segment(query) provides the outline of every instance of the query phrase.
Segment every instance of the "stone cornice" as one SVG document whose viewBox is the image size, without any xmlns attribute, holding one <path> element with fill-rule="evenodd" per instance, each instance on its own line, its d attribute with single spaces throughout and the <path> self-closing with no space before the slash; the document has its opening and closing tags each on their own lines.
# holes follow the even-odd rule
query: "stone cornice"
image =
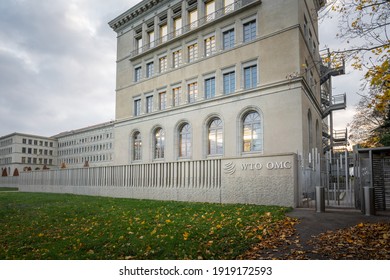
<svg viewBox="0 0 390 280">
<path fill-rule="evenodd" d="M 166 0 L 144 0 L 139 3 L 124 13 L 114 19 L 108 23 L 111 28 L 115 31 L 116 31 L 124 26 L 129 22 L 143 14 L 151 9 L 157 5 L 164 2 L 169 2 Z"/>
</svg>

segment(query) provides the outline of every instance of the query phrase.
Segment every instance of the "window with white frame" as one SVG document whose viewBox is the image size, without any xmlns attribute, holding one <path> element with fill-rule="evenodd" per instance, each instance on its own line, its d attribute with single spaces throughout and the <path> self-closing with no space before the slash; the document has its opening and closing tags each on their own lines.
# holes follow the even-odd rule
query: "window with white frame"
<svg viewBox="0 0 390 280">
<path fill-rule="evenodd" d="M 133 135 L 133 160 L 141 160 L 142 158 L 142 144 L 141 133 L 137 131 Z"/>
<path fill-rule="evenodd" d="M 161 42 L 166 42 L 168 38 L 167 36 L 168 32 L 168 28 L 167 24 L 162 24 L 164 25 L 160 25 L 160 38 Z"/>
<path fill-rule="evenodd" d="M 188 46 L 188 62 L 194 62 L 198 57 L 198 45 L 199 44 L 195 43 Z"/>
<path fill-rule="evenodd" d="M 204 87 L 205 93 L 205 98 L 208 99 L 215 97 L 215 77 L 213 77 L 205 79 L 205 89 Z"/>
<path fill-rule="evenodd" d="M 149 78 L 153 76 L 154 72 L 154 63 L 152 62 L 150 62 L 146 64 L 146 77 Z"/>
<path fill-rule="evenodd" d="M 243 70 L 244 74 L 244 89 L 248 89 L 253 88 L 257 86 L 257 65 L 255 64 L 246 67 L 245 66 Z"/>
<path fill-rule="evenodd" d="M 176 68 L 180 66 L 182 62 L 182 51 L 180 50 L 178 50 L 173 52 L 173 67 Z"/>
<path fill-rule="evenodd" d="M 142 43 L 142 38 L 137 38 L 136 41 L 136 46 L 138 53 L 141 53 L 142 51 L 143 41 Z"/>
<path fill-rule="evenodd" d="M 167 66 L 168 68 L 167 61 L 167 56 L 162 56 L 164 57 L 160 57 L 159 60 L 159 72 L 162 73 L 166 71 L 167 71 Z"/>
<path fill-rule="evenodd" d="M 234 29 L 229 29 L 231 30 L 224 31 L 223 34 L 223 49 L 229 49 L 234 47 L 235 41 L 235 33 Z"/>
<path fill-rule="evenodd" d="M 233 11 L 234 11 L 234 4 L 235 0 L 224 0 L 224 4 L 225 10 L 224 8 L 225 13 L 229 13 Z"/>
<path fill-rule="evenodd" d="M 262 120 L 260 114 L 255 111 L 250 111 L 244 116 L 243 121 L 243 152 L 262 152 L 263 148 L 262 146 L 263 140 Z"/>
<path fill-rule="evenodd" d="M 188 85 L 188 103 L 192 103 L 196 102 L 198 93 L 198 84 L 197 82 L 193 82 L 189 84 Z"/>
<path fill-rule="evenodd" d="M 135 66 L 134 75 L 134 81 L 137 82 L 141 80 L 142 76 L 142 68 L 141 66 L 137 66 L 136 68 Z"/>
<path fill-rule="evenodd" d="M 159 109 L 161 110 L 165 110 L 167 106 L 167 100 L 166 91 L 164 91 L 159 93 Z"/>
<path fill-rule="evenodd" d="M 256 20 L 252 20 L 244 24 L 243 27 L 244 42 L 248 42 L 254 40 L 256 37 Z"/>
<path fill-rule="evenodd" d="M 206 20 L 206 21 L 210 21 L 215 19 L 215 1 L 211 0 L 213 1 L 210 1 L 205 4 Z"/>
<path fill-rule="evenodd" d="M 153 31 L 149 31 L 151 32 L 148 32 L 149 43 L 149 47 L 151 48 L 155 46 L 155 32 Z"/>
<path fill-rule="evenodd" d="M 192 129 L 190 124 L 186 123 L 185 123 L 180 127 L 179 132 L 179 157 L 182 157 L 186 158 L 191 157 L 192 151 Z"/>
<path fill-rule="evenodd" d="M 175 36 L 178 36 L 182 34 L 182 19 L 181 17 L 177 17 L 179 18 L 174 19 L 174 24 Z"/>
<path fill-rule="evenodd" d="M 149 95 L 151 96 L 147 96 L 146 99 L 146 113 L 149 113 L 153 112 L 153 95 Z"/>
<path fill-rule="evenodd" d="M 165 146 L 165 134 L 163 129 L 161 128 L 157 128 L 154 133 L 154 158 L 156 159 L 160 159 L 164 158 Z"/>
<path fill-rule="evenodd" d="M 198 13 L 197 9 L 190 11 L 189 14 L 189 19 L 190 29 L 193 29 L 197 27 L 198 25 Z"/>
<path fill-rule="evenodd" d="M 139 116 L 141 113 L 141 99 L 139 98 L 140 99 L 135 99 L 134 102 L 134 116 Z"/>
<path fill-rule="evenodd" d="M 181 93 L 182 95 L 181 87 L 179 86 L 172 88 L 172 96 L 173 102 L 173 106 L 179 106 L 181 101 Z"/>
<path fill-rule="evenodd" d="M 223 124 L 220 118 L 215 118 L 209 123 L 208 130 L 208 154 L 211 155 L 219 155 L 223 154 Z"/>
<path fill-rule="evenodd" d="M 226 94 L 230 94 L 235 92 L 236 85 L 235 78 L 235 71 L 229 71 L 231 72 L 224 73 L 223 76 L 223 93 Z"/>
<path fill-rule="evenodd" d="M 215 37 L 214 35 L 205 39 L 205 55 L 206 57 L 211 55 L 215 53 L 216 51 L 216 42 Z"/>
</svg>

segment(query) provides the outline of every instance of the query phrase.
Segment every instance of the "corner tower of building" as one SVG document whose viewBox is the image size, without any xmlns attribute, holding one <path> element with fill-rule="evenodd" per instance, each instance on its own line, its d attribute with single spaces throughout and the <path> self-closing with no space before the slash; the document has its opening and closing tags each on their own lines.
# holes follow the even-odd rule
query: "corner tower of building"
<svg viewBox="0 0 390 280">
<path fill-rule="evenodd" d="M 215 0 L 209 1 L 199 0 L 173 1 L 156 0 L 141 2 L 108 23 L 117 34 L 117 67 L 115 143 L 115 164 L 144 163 L 164 161 L 200 160 L 211 158 L 236 158 L 256 156 L 269 156 L 286 153 L 297 153 L 309 158 L 322 151 L 322 114 L 320 94 L 320 67 L 317 13 L 325 1 L 302 0 Z"/>
</svg>

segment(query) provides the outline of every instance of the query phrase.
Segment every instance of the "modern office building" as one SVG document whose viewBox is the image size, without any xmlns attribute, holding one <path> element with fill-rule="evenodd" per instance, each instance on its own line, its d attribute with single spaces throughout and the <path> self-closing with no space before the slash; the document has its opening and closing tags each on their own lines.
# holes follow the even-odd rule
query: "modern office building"
<svg viewBox="0 0 390 280">
<path fill-rule="evenodd" d="M 114 122 L 107 122 L 79 129 L 78 129 L 61 133 L 52 137 L 58 140 L 58 163 L 61 168 L 79 168 L 86 167 L 105 166 L 112 165 L 113 159 L 114 135 L 113 126 Z"/>
<path fill-rule="evenodd" d="M 55 168 L 57 165 L 57 140 L 54 138 L 18 133 L 14 133 L 1 137 L 0 138 L 0 159 L 1 175 L 6 176 L 11 176 L 19 174 L 19 172 L 24 171 L 38 170 Z"/>
<path fill-rule="evenodd" d="M 106 166 L 112 165 L 114 157 L 114 130 L 113 132 L 114 122 L 107 122 L 58 134 L 51 137 L 46 137 L 19 133 L 15 133 L 0 137 L 0 159 L 1 175 L 12 176 L 22 171 L 28 171 L 48 169 L 71 168 Z"/>
<path fill-rule="evenodd" d="M 306 164 L 311 165 L 311 159 L 322 150 L 322 121 L 323 111 L 320 94 L 321 62 L 318 48 L 319 44 L 317 12 L 325 1 L 315 0 L 237 0 L 188 0 L 184 1 L 144 0 L 109 23 L 117 35 L 117 77 L 115 143 L 115 163 L 120 164 L 194 160 L 213 158 L 239 158 L 294 153 L 309 159 Z"/>
</svg>

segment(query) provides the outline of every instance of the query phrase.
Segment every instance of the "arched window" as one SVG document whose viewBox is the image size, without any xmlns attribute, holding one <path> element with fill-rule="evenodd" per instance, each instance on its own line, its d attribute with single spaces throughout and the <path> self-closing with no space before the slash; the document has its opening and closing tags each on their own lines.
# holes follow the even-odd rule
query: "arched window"
<svg viewBox="0 0 390 280">
<path fill-rule="evenodd" d="M 191 137 L 192 139 L 191 125 L 187 123 L 186 123 L 182 125 L 179 131 L 179 156 L 182 157 L 190 157 L 192 152 L 192 148 Z"/>
<path fill-rule="evenodd" d="M 135 132 L 133 135 L 133 160 L 141 160 L 142 158 L 142 144 L 141 133 L 139 132 Z"/>
<path fill-rule="evenodd" d="M 165 134 L 163 129 L 161 128 L 159 128 L 155 130 L 154 137 L 154 158 L 156 159 L 160 159 L 164 158 L 165 140 Z"/>
<path fill-rule="evenodd" d="M 218 155 L 223 154 L 223 125 L 222 121 L 218 118 L 214 118 L 210 123 L 208 129 L 208 151 L 209 155 Z"/>
<path fill-rule="evenodd" d="M 261 117 L 259 113 L 255 111 L 252 111 L 244 116 L 243 123 L 243 152 L 263 152 L 263 137 L 262 122 Z"/>
</svg>

